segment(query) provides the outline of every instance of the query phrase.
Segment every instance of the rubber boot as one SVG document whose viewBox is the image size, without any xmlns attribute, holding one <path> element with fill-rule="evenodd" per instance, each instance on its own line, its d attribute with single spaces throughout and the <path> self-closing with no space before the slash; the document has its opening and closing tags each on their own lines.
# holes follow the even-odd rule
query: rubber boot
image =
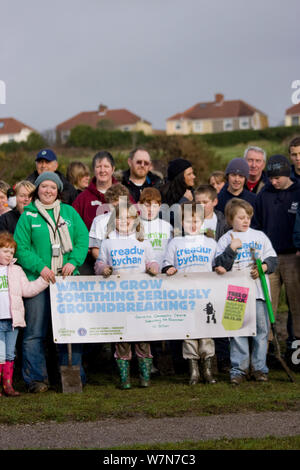
<svg viewBox="0 0 300 470">
<path fill-rule="evenodd" d="M 140 375 L 140 386 L 144 388 L 149 387 L 150 383 L 152 364 L 152 358 L 140 358 L 139 356 L 138 360 Z"/>
<path fill-rule="evenodd" d="M 198 383 L 200 378 L 198 363 L 198 360 L 196 359 L 189 359 L 189 363 L 190 377 L 189 383 L 190 385 L 194 385 Z"/>
<path fill-rule="evenodd" d="M 203 359 L 201 361 L 202 377 L 203 375 L 204 382 L 210 384 L 214 384 L 217 382 L 215 378 L 213 377 L 212 372 L 212 359 L 210 356 L 209 358 Z"/>
<path fill-rule="evenodd" d="M 120 383 L 121 389 L 125 390 L 131 388 L 130 379 L 130 365 L 129 360 L 119 359 L 116 360 L 120 376 Z"/>
<path fill-rule="evenodd" d="M 20 393 L 14 390 L 12 384 L 13 377 L 14 361 L 6 361 L 6 362 L 3 366 L 2 370 L 3 386 L 3 391 L 6 396 L 11 397 L 16 397 L 20 395 Z"/>
</svg>

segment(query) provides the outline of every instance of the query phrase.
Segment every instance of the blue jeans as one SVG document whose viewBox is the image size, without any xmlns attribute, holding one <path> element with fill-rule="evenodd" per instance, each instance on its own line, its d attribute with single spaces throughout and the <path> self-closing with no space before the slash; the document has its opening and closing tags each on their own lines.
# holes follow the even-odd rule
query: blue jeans
<svg viewBox="0 0 300 470">
<path fill-rule="evenodd" d="M 18 333 L 18 328 L 12 329 L 12 319 L 4 319 L 0 321 L 0 365 L 8 361 L 13 361 L 15 357 L 15 347 L 17 339 Z"/>
<path fill-rule="evenodd" d="M 230 351 L 231 369 L 230 374 L 231 378 L 237 375 L 245 375 L 248 371 L 251 363 L 253 371 L 260 371 L 267 374 L 269 370 L 266 364 L 267 351 L 268 347 L 269 323 L 267 308 L 264 300 L 256 300 L 256 336 L 251 337 L 252 339 L 252 350 L 250 354 L 249 341 L 249 337 L 236 337 L 230 338 Z"/>
<path fill-rule="evenodd" d="M 51 316 L 50 301 L 49 288 L 34 297 L 24 299 L 26 328 L 24 328 L 22 346 L 22 373 L 24 380 L 27 385 L 35 381 L 48 383 L 48 377 L 45 353 L 45 342 Z"/>
</svg>

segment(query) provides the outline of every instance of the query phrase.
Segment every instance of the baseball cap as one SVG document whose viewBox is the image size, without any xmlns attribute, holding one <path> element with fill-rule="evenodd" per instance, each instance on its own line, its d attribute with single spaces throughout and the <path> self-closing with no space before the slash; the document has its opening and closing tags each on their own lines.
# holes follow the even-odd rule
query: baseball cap
<svg viewBox="0 0 300 470">
<path fill-rule="evenodd" d="M 44 159 L 48 161 L 56 161 L 57 159 L 57 157 L 55 153 L 50 149 L 41 149 L 36 156 L 36 161 L 42 159 Z"/>
</svg>

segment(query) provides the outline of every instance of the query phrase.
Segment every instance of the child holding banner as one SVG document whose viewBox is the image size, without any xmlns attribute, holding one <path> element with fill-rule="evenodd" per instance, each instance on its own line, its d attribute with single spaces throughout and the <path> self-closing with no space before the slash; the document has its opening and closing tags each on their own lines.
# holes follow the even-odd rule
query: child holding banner
<svg viewBox="0 0 300 470">
<path fill-rule="evenodd" d="M 177 271 L 182 273 L 195 272 L 211 272 L 217 245 L 214 239 L 207 236 L 200 232 L 204 219 L 204 213 L 203 206 L 194 202 L 182 204 L 182 226 L 183 232 L 173 238 L 168 245 L 163 263 L 163 267 L 162 272 L 169 276 L 174 275 Z M 198 363 L 201 360 L 201 371 L 205 382 L 211 384 L 216 383 L 212 373 L 212 359 L 215 354 L 215 349 L 214 340 L 210 338 L 183 340 L 183 357 L 189 361 L 190 375 L 190 385 L 198 384 L 200 377 Z"/>
<path fill-rule="evenodd" d="M 13 258 L 16 250 L 17 244 L 13 238 L 13 235 L 7 232 L 1 232 L 0 235 L 0 380 L 3 379 L 3 391 L 6 396 L 15 397 L 21 395 L 14 390 L 12 384 L 14 365 L 15 349 L 19 328 L 26 326 L 24 316 L 25 318 L 24 305 L 21 297 L 32 297 L 40 293 L 48 287 L 48 283 L 40 277 L 33 281 L 29 281 L 21 267 L 14 264 L 16 260 Z"/>
<path fill-rule="evenodd" d="M 148 239 L 152 246 L 153 253 L 161 269 L 166 248 L 169 241 L 173 236 L 173 228 L 171 224 L 159 217 L 159 213 L 161 205 L 161 195 L 158 189 L 150 187 L 144 189 L 140 195 L 139 204 L 139 208 L 141 216 L 141 220 L 144 228 L 145 238 Z"/>
<path fill-rule="evenodd" d="M 120 204 L 112 214 L 107 226 L 107 238 L 101 244 L 99 256 L 95 264 L 95 274 L 109 277 L 112 273 L 116 274 L 125 273 L 137 273 L 146 272 L 153 276 L 159 273 L 159 266 L 154 257 L 150 243 L 144 239 L 143 227 L 140 220 L 136 207 L 127 203 L 125 206 Z M 116 343 L 115 356 L 120 375 L 122 389 L 131 389 L 130 380 L 129 362 L 132 358 L 131 343 Z M 143 342 L 135 343 L 135 351 L 138 359 L 140 374 L 140 385 L 143 387 L 148 387 L 150 383 L 150 378 L 152 363 L 152 357 L 149 343 Z"/>
<path fill-rule="evenodd" d="M 247 202 L 238 198 L 234 198 L 226 204 L 225 210 L 225 214 L 227 221 L 233 228 L 222 236 L 218 242 L 217 251 L 215 262 L 216 267 L 215 270 L 219 275 L 231 270 L 235 271 L 239 270 L 250 269 L 252 278 L 256 280 L 256 320 L 257 330 L 256 335 L 252 339 L 252 352 L 249 351 L 249 341 L 248 337 L 238 337 L 230 338 L 230 352 L 231 366 L 230 377 L 232 385 L 238 385 L 248 377 L 250 364 L 251 362 L 252 370 L 252 376 L 256 381 L 264 382 L 268 380 L 268 368 L 266 362 L 269 328 L 268 314 L 264 297 L 257 269 L 254 263 L 252 253 L 255 253 L 255 257 L 261 258 L 263 270 L 267 275 L 275 271 L 277 263 L 277 255 L 268 237 L 261 231 L 250 228 L 250 225 L 253 214 L 253 207 Z"/>
</svg>

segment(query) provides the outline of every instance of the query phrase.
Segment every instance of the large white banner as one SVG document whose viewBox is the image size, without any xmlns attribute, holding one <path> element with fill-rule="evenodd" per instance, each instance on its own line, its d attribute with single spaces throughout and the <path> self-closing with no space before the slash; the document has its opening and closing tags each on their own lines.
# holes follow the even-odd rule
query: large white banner
<svg viewBox="0 0 300 470">
<path fill-rule="evenodd" d="M 56 284 L 50 286 L 53 333 L 55 343 L 125 342 L 178 339 L 213 338 L 231 336 L 254 336 L 256 332 L 255 284 L 247 271 L 237 273 L 228 273 L 222 276 L 212 273 L 177 274 L 171 277 L 164 275 L 153 277 L 145 274 L 120 276 L 113 275 L 107 279 L 99 276 L 56 277 Z"/>
</svg>

